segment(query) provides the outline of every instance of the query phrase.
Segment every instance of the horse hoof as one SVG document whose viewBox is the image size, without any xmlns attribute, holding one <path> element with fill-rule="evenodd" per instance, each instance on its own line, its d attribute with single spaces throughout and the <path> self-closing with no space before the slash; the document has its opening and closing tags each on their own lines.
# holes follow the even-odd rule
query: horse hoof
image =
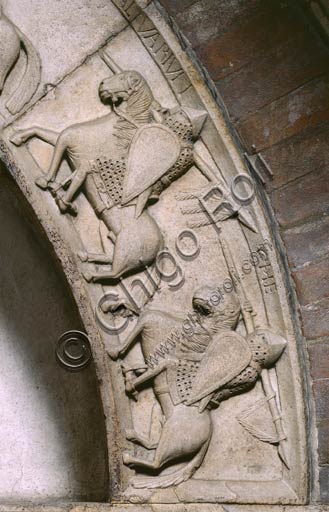
<svg viewBox="0 0 329 512">
<path fill-rule="evenodd" d="M 37 186 L 43 190 L 46 190 L 48 187 L 49 182 L 48 181 L 45 177 L 41 176 L 41 177 L 36 178 L 35 183 Z"/>
<path fill-rule="evenodd" d="M 125 432 L 126 439 L 130 441 L 135 441 L 136 437 L 136 432 L 132 429 L 126 429 Z"/>
<path fill-rule="evenodd" d="M 77 216 L 78 212 L 77 208 L 74 204 L 70 202 L 66 202 L 62 197 L 57 197 L 56 202 L 62 214 L 63 213 L 67 213 L 67 212 L 74 216 Z"/>
<path fill-rule="evenodd" d="M 86 251 L 79 251 L 77 254 L 77 255 L 81 261 L 82 262 L 87 262 L 88 260 L 88 255 Z"/>
<path fill-rule="evenodd" d="M 123 462 L 125 465 L 129 465 L 132 464 L 132 458 L 129 452 L 125 451 L 126 452 L 123 452 L 122 456 Z"/>
<path fill-rule="evenodd" d="M 21 132 L 18 132 L 14 134 L 14 135 L 10 137 L 10 141 L 17 146 L 20 146 L 24 141 L 24 139 Z"/>
<path fill-rule="evenodd" d="M 83 275 L 84 279 L 89 283 L 93 281 L 93 276 L 94 278 L 93 274 L 87 271 L 88 272 L 84 272 Z"/>
</svg>

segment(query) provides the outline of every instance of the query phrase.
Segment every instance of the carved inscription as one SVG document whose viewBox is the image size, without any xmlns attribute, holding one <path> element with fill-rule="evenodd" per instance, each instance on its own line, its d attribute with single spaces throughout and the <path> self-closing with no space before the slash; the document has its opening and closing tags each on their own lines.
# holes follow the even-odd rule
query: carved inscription
<svg viewBox="0 0 329 512">
<path fill-rule="evenodd" d="M 115 62 L 111 56 L 111 41 L 86 63 L 80 73 L 97 73 L 87 83 L 95 84 L 82 96 L 84 102 L 89 93 L 101 113 L 90 115 L 90 105 L 80 123 L 51 123 L 41 110 L 40 126 L 33 126 L 33 117 L 24 116 L 23 128 L 9 134 L 15 152 L 34 137 L 51 146 L 52 158 L 48 168 L 43 169 L 36 163 L 45 159 L 34 158 L 35 192 L 63 216 L 59 224 L 70 232 L 83 288 L 89 293 L 98 335 L 102 336 L 107 354 L 105 375 L 111 375 L 111 392 L 119 412 L 116 424 L 121 431 L 115 450 L 120 455 L 120 474 L 124 474 L 125 487 L 119 499 L 133 503 L 219 502 L 262 503 L 268 494 L 270 502 L 296 503 L 299 466 L 293 467 L 299 448 L 298 416 L 295 410 L 295 383 L 290 358 L 294 343 L 285 322 L 279 295 L 283 285 L 275 261 L 275 250 L 256 199 L 256 188 L 251 178 L 234 167 L 237 158 L 224 138 L 216 145 L 217 130 L 205 108 L 179 58 L 173 51 L 174 43 L 165 39 L 158 18 L 153 23 L 148 12 L 131 0 L 112 0 L 134 30 L 124 30 L 124 37 L 138 45 L 138 71 L 125 63 L 126 47 L 121 53 L 123 62 Z M 72 92 L 75 77 L 73 72 L 60 87 Z M 71 116 L 69 100 L 62 94 L 46 101 L 63 101 Z M 38 144 L 26 145 L 24 155 L 37 152 Z M 51 126 L 67 126 L 59 132 Z M 25 52 L 24 43 L 15 49 Z M 165 86 L 159 95 L 162 80 Z M 219 148 L 226 146 L 224 155 Z"/>
<path fill-rule="evenodd" d="M 145 14 L 141 14 L 135 18 L 132 24 L 141 40 L 163 72 L 169 83 L 172 87 L 176 94 L 182 94 L 193 87 L 184 70 L 164 39 L 150 20 L 146 16 Z"/>
<path fill-rule="evenodd" d="M 180 95 L 193 88 L 191 82 L 172 51 L 153 23 L 140 9 L 135 3 L 130 0 L 115 0 L 114 2 L 128 21 L 130 21 L 137 34 L 164 74 L 175 93 Z"/>
<path fill-rule="evenodd" d="M 141 12 L 140 8 L 137 6 L 134 0 L 113 0 L 114 5 L 116 5 L 120 11 L 126 18 L 129 22 L 136 18 Z"/>
</svg>

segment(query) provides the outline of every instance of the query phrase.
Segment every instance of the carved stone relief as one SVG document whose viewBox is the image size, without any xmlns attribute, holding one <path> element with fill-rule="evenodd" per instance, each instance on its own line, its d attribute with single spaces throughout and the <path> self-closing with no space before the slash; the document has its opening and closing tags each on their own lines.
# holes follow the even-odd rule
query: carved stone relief
<svg viewBox="0 0 329 512">
<path fill-rule="evenodd" d="M 28 38 L 5 16 L 2 6 L 0 4 L 0 38 L 1 42 L 0 51 L 0 95 L 6 99 L 1 98 L 5 108 L 9 114 L 18 114 L 31 99 L 36 91 L 40 81 L 41 66 L 39 55 Z"/>
<path fill-rule="evenodd" d="M 56 249 L 74 293 L 91 340 L 107 421 L 112 500 L 126 503 L 305 503 L 307 492 L 307 471 L 303 408 L 297 350 L 282 274 L 266 219 L 255 194 L 255 188 L 234 147 L 220 113 L 193 64 L 181 48 L 153 2 L 109 1 L 119 17 L 117 34 L 56 86 L 56 93 L 47 95 L 3 131 L 3 158 L 7 159 L 19 184 L 28 197 Z"/>
</svg>

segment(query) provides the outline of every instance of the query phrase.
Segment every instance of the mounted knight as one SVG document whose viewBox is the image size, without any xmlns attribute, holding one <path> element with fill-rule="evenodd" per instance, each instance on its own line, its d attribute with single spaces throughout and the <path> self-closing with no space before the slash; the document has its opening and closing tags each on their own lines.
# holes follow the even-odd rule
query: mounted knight
<svg viewBox="0 0 329 512">
<path fill-rule="evenodd" d="M 112 106 L 112 111 L 103 117 L 69 127 L 59 134 L 39 127 L 34 127 L 17 132 L 11 139 L 14 144 L 19 145 L 36 136 L 55 147 L 51 164 L 47 174 L 38 178 L 35 183 L 42 189 L 52 193 L 61 212 L 76 215 L 78 211 L 72 199 L 82 190 L 99 218 L 103 221 L 109 232 L 109 237 L 113 242 L 113 254 L 92 255 L 86 254 L 81 255 L 83 261 L 112 264 L 111 269 L 97 273 L 85 273 L 86 280 L 95 282 L 114 281 L 127 274 L 136 272 L 140 268 L 153 262 L 162 245 L 162 235 L 158 226 L 146 209 L 146 205 L 158 198 L 162 190 L 191 167 L 193 163 L 193 127 L 186 113 L 180 107 L 175 112 L 162 109 L 145 80 L 137 71 L 121 71 L 106 54 L 102 56 L 115 72 L 113 76 L 102 81 L 99 87 L 101 101 Z M 56 177 L 65 155 L 74 172 L 64 183 L 56 183 Z"/>
<path fill-rule="evenodd" d="M 206 117 L 205 112 L 179 106 L 170 110 L 164 108 L 156 101 L 148 84 L 138 71 L 122 71 L 104 51 L 101 56 L 114 73 L 112 77 L 104 79 L 99 86 L 100 100 L 111 107 L 111 112 L 101 118 L 70 126 L 60 133 L 38 127 L 34 127 L 16 132 L 10 140 L 17 146 L 31 138 L 36 137 L 54 146 L 53 158 L 47 174 L 36 179 L 37 186 L 52 193 L 61 212 L 76 215 L 77 209 L 73 199 L 82 190 L 96 214 L 104 223 L 108 230 L 108 237 L 113 241 L 113 254 L 79 254 L 82 260 L 89 263 L 111 264 L 111 268 L 98 271 L 85 272 L 84 276 L 88 282 L 115 282 L 121 277 L 138 271 L 153 263 L 163 244 L 163 237 L 157 224 L 146 208 L 158 199 L 164 189 L 195 165 L 209 181 L 216 181 L 215 173 L 197 153 L 194 143 L 198 138 Z M 66 157 L 73 171 L 69 178 L 62 183 L 57 183 L 56 179 L 63 157 Z"/>
<path fill-rule="evenodd" d="M 184 324 L 184 316 L 171 315 L 164 312 L 150 310 L 142 313 L 137 324 L 123 345 L 109 351 L 110 357 L 115 358 L 126 353 L 134 343 L 140 341 L 145 361 L 149 361 L 159 345 L 166 339 L 172 341 L 162 353 L 163 359 L 145 370 L 141 368 L 135 369 L 137 376 L 132 379 L 130 367 L 123 366 L 126 384 L 126 392 L 136 399 L 139 391 L 146 385 L 151 384 L 164 416 L 163 427 L 159 440 L 155 442 L 131 429 L 126 432 L 127 439 L 149 450 L 155 450 L 153 458 L 136 456 L 127 451 L 122 455 L 124 463 L 141 471 L 154 471 L 153 477 L 139 476 L 133 482 L 133 486 L 139 488 L 167 487 L 179 484 L 189 479 L 201 464 L 207 452 L 212 436 L 212 423 L 210 411 L 231 397 L 248 391 L 254 387 L 265 368 L 273 366 L 280 357 L 286 346 L 286 340 L 267 329 L 254 330 L 246 338 L 235 332 L 241 314 L 250 316 L 253 310 L 247 301 L 242 307 L 235 291 L 223 298 L 217 306 L 209 299 L 215 291 L 211 288 L 204 286 L 195 291 L 192 302 L 194 313 L 198 320 L 194 325 L 193 331 L 188 336 L 182 328 Z M 184 466 L 167 474 L 161 474 L 163 468 L 173 465 L 184 460 Z M 278 421 L 279 415 L 275 411 L 273 421 Z M 271 401 L 275 395 L 271 392 Z"/>
</svg>

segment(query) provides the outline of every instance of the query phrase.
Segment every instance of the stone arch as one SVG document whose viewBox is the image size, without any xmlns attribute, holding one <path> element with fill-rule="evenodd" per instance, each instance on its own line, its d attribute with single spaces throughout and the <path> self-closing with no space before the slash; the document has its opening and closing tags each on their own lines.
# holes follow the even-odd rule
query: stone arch
<svg viewBox="0 0 329 512">
<path fill-rule="evenodd" d="M 41 143 L 32 142 L 28 146 L 16 147 L 10 141 L 15 130 L 30 127 L 32 122 L 44 123 L 46 119 L 59 131 L 78 121 L 84 121 L 99 116 L 105 112 L 98 102 L 96 85 L 105 69 L 102 60 L 95 52 L 89 58 L 59 82 L 54 95 L 54 102 L 48 111 L 50 96 L 40 97 L 25 115 L 9 122 L 4 132 L 2 157 L 34 209 L 55 249 L 72 290 L 91 341 L 107 423 L 110 481 L 110 499 L 133 503 L 137 501 L 169 502 L 192 501 L 197 499 L 188 484 L 180 490 L 158 491 L 127 491 L 127 484 L 132 474 L 122 463 L 121 454 L 125 444 L 124 428 L 133 416 L 142 428 L 146 428 L 143 422 L 143 412 L 132 406 L 125 395 L 123 377 L 118 375 L 119 364 L 110 362 L 105 350 L 113 347 L 113 339 L 100 329 L 94 314 L 104 290 L 87 284 L 82 277 L 83 268 L 77 254 L 81 248 L 99 246 L 101 241 L 105 247 L 104 234 L 84 197 L 78 197 L 79 214 L 76 220 L 68 221 L 66 216 L 60 216 L 50 194 L 46 197 L 33 183 L 49 159 L 48 149 Z M 122 67 L 131 66 L 133 61 L 152 83 L 156 99 L 170 108 L 180 105 L 188 108 L 194 123 L 205 113 L 209 116 L 205 125 L 200 122 L 202 154 L 217 170 L 217 178 L 223 187 L 221 180 L 230 185 L 237 174 L 246 174 L 246 169 L 229 132 L 227 123 L 210 94 L 205 82 L 205 77 L 182 48 L 153 2 L 126 2 L 115 1 L 110 4 L 120 13 L 118 34 L 108 42 L 104 41 L 99 45 L 117 59 Z M 268 481 L 258 480 L 256 488 L 250 479 L 245 480 L 230 467 L 225 477 L 212 486 L 215 455 L 210 452 L 209 468 L 200 467 L 200 478 L 208 496 L 201 500 L 244 503 L 280 503 L 303 504 L 307 499 L 307 462 L 302 388 L 296 338 L 286 293 L 286 284 L 276 252 L 273 259 L 274 274 L 256 275 L 258 287 L 251 288 L 258 300 L 258 318 L 265 319 L 289 339 L 289 355 L 280 360 L 277 369 L 282 402 L 291 415 L 287 421 L 289 448 L 294 458 L 294 466 L 288 469 L 277 465 L 273 474 L 269 471 Z M 234 218 L 223 225 L 222 232 L 229 237 L 231 229 L 235 234 L 233 252 L 237 258 L 242 254 L 244 258 L 265 239 L 273 245 L 273 232 L 267 224 L 260 204 L 255 201 L 240 222 L 245 226 L 236 228 L 241 208 L 235 207 Z M 87 108 L 72 109 L 67 96 L 79 88 L 80 102 Z M 151 213 L 164 231 L 168 229 L 163 219 L 160 200 Z M 197 165 L 191 171 L 193 184 L 201 187 L 206 184 L 195 177 Z M 67 117 L 58 116 L 56 96 Z M 176 298 L 178 306 L 187 307 L 188 298 Z M 145 407 L 149 416 L 151 397 L 145 395 Z M 232 412 L 226 405 L 226 412 L 221 427 L 225 428 L 225 421 Z M 141 354 L 136 352 L 132 355 L 141 365 Z M 219 263 L 224 267 L 225 261 L 223 249 Z M 67 167 L 60 170 L 66 177 L 70 171 Z M 244 472 L 249 472 L 252 464 L 248 461 Z M 183 195 L 186 190 L 178 188 L 176 193 Z M 267 286 L 272 287 L 267 298 Z M 253 220 L 258 226 L 253 230 Z M 270 295 L 274 289 L 275 298 Z M 198 160 L 199 167 L 204 165 Z"/>
<path fill-rule="evenodd" d="M 2 444 L 1 481 L 0 500 L 7 502 L 35 502 L 64 499 L 72 501 L 102 501 L 107 499 L 108 490 L 106 437 L 102 409 L 97 380 L 93 363 L 81 373 L 72 373 L 60 366 L 55 357 L 56 339 L 68 330 L 85 330 L 68 286 L 60 268 L 31 208 L 2 163 L 0 172 L 1 244 L 0 250 L 1 268 L 1 298 L 0 302 L 1 328 L 1 436 Z"/>
<path fill-rule="evenodd" d="M 300 326 L 301 343 L 304 347 L 305 366 L 304 381 L 308 383 L 308 398 L 310 442 L 309 451 L 312 462 L 311 501 L 328 502 L 328 408 L 326 402 L 326 384 L 328 377 L 328 291 L 327 287 L 328 249 L 327 239 L 328 225 L 327 213 L 328 195 L 328 117 L 327 113 L 328 93 L 326 72 L 328 65 L 328 14 L 321 2 L 291 2 L 287 4 L 252 2 L 176 2 L 172 0 L 162 0 L 161 2 L 205 68 L 228 115 L 230 126 L 260 181 L 260 186 L 273 214 L 273 222 L 281 239 L 291 285 L 291 296 L 295 298 L 295 317 Z"/>
</svg>

